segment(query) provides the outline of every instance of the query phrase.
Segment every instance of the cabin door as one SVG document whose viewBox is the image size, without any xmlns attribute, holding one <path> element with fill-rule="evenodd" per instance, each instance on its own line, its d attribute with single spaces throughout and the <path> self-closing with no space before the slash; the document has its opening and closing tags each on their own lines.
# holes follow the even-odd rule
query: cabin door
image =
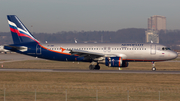
<svg viewBox="0 0 180 101">
<path fill-rule="evenodd" d="M 151 55 L 155 55 L 156 53 L 156 45 L 152 44 L 151 46 L 150 44 L 150 53 Z"/>
<path fill-rule="evenodd" d="M 41 54 L 41 46 L 38 45 L 40 44 L 37 44 L 36 49 L 36 54 L 39 55 Z"/>
</svg>

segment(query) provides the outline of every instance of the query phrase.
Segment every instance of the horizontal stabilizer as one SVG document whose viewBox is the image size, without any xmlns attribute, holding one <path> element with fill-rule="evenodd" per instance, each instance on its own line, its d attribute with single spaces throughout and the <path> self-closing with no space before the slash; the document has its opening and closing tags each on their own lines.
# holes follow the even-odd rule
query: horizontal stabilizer
<svg viewBox="0 0 180 101">
<path fill-rule="evenodd" d="M 24 52 L 28 50 L 28 48 L 24 46 L 14 46 L 8 45 L 4 45 L 4 48 L 10 50 L 14 50 L 12 51 L 16 50 L 17 51 L 18 50 L 22 52 Z"/>
</svg>

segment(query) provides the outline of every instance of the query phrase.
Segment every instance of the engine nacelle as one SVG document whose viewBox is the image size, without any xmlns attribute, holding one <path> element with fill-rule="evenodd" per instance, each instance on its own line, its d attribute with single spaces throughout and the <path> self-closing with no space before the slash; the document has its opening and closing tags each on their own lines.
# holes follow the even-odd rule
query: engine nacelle
<svg viewBox="0 0 180 101">
<path fill-rule="evenodd" d="M 120 57 L 106 57 L 105 61 L 105 65 L 111 67 L 121 67 L 122 65 L 122 58 Z"/>
<path fill-rule="evenodd" d="M 124 61 L 123 62 L 121 57 L 106 57 L 105 60 L 105 65 L 111 67 L 128 67 L 128 65 L 129 63 Z"/>
</svg>

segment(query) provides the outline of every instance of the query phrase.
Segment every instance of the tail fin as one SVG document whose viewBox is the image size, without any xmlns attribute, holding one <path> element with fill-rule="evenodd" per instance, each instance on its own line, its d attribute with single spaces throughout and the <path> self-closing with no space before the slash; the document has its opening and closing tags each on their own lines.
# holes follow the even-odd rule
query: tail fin
<svg viewBox="0 0 180 101">
<path fill-rule="evenodd" d="M 34 37 L 29 31 L 18 18 L 17 16 L 13 15 L 7 15 L 9 25 L 13 40 L 14 44 L 17 44 L 29 42 L 37 42 L 38 44 L 38 39 L 37 41 Z"/>
</svg>

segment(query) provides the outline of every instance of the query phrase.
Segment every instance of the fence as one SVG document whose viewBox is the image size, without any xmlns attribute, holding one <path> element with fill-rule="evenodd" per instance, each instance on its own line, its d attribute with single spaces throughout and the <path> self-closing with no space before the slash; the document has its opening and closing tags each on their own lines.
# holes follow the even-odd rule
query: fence
<svg viewBox="0 0 180 101">
<path fill-rule="evenodd" d="M 49 85 L 15 85 L 11 84 L 11 85 L 4 84 L 0 84 L 0 100 L 3 101 L 113 101 L 141 101 L 161 101 L 159 100 L 167 101 L 172 100 L 170 101 L 175 101 L 180 100 L 180 94 L 179 90 L 180 90 L 178 87 L 168 87 L 164 88 L 158 87 L 133 87 L 113 86 L 115 87 L 109 86 L 69 86 Z"/>
</svg>

